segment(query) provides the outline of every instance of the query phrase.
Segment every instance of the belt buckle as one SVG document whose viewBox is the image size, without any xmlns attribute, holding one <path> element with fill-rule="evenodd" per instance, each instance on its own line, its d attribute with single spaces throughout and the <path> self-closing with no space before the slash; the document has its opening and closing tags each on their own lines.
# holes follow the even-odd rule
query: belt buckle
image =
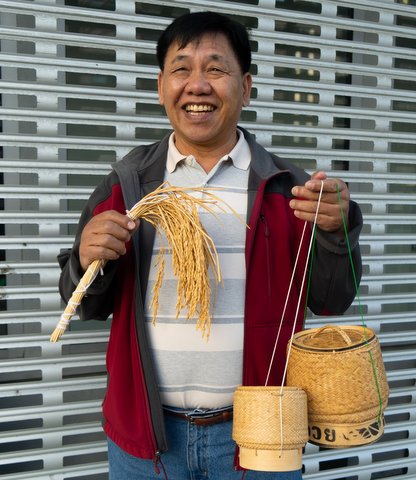
<svg viewBox="0 0 416 480">
<path fill-rule="evenodd" d="M 190 424 L 194 425 L 197 420 L 202 419 L 208 419 L 216 416 L 216 414 L 202 414 L 198 415 L 198 414 L 187 413 L 185 414 Z"/>
<path fill-rule="evenodd" d="M 219 411 L 219 412 L 204 414 L 193 414 L 191 413 L 186 415 L 187 420 L 193 425 L 203 424 L 207 422 L 206 424 L 214 424 L 223 422 L 227 421 L 227 417 L 224 415 L 225 411 Z M 209 423 L 211 419 L 214 423 Z"/>
</svg>

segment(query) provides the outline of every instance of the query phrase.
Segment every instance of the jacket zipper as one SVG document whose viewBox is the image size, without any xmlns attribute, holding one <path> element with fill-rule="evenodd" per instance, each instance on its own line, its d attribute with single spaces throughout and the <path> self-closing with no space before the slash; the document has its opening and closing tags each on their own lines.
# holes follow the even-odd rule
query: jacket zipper
<svg viewBox="0 0 416 480">
<path fill-rule="evenodd" d="M 160 476 L 161 470 L 159 467 L 159 463 L 160 464 L 163 474 L 165 480 L 168 480 L 167 474 L 164 466 L 160 457 L 161 457 L 161 454 L 158 450 L 157 452 L 156 450 L 155 455 L 153 460 L 155 473 Z"/>
<path fill-rule="evenodd" d="M 264 226 L 264 235 L 266 239 L 266 259 L 267 267 L 266 265 L 267 275 L 268 295 L 271 296 L 271 285 L 270 256 L 270 232 L 268 224 L 266 218 L 264 214 L 260 214 L 260 219 Z"/>
<path fill-rule="evenodd" d="M 139 316 L 143 314 L 142 302 L 140 286 L 140 279 L 136 283 L 135 301 L 136 309 L 135 316 L 138 351 L 141 357 L 145 386 L 149 403 L 154 405 L 154 410 L 147 413 L 151 428 L 152 433 L 153 447 L 155 452 L 154 459 L 155 470 L 157 470 L 159 462 L 163 466 L 160 459 L 160 454 L 167 450 L 165 431 L 163 423 L 163 415 L 162 408 L 158 394 L 158 389 L 155 375 L 151 363 L 149 348 L 143 322 L 139 322 Z M 115 170 L 119 178 L 125 204 L 132 205 L 143 195 L 137 173 L 120 168 Z M 138 240 L 138 233 L 133 237 L 133 247 L 135 254 L 135 268 L 138 279 L 140 276 L 140 260 Z M 157 403 L 160 407 L 158 410 Z"/>
</svg>

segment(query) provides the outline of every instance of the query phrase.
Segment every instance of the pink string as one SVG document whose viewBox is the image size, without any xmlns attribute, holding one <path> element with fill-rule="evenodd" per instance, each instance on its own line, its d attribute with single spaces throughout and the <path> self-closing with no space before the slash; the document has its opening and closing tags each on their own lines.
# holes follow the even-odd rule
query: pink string
<svg viewBox="0 0 416 480">
<path fill-rule="evenodd" d="M 163 463 L 160 457 L 156 457 L 154 460 L 154 466 L 155 472 L 158 476 L 161 472 L 161 471 L 162 470 L 165 480 L 168 480 L 167 474 Z M 161 469 L 160 471 L 159 464 L 161 468 Z"/>
</svg>

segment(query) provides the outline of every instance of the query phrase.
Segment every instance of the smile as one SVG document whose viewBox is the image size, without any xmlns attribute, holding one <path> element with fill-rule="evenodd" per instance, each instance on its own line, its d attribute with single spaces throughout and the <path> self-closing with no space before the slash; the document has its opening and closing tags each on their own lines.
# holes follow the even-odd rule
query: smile
<svg viewBox="0 0 416 480">
<path fill-rule="evenodd" d="M 210 105 L 193 104 L 189 104 L 185 106 L 186 113 L 187 112 L 197 113 L 204 112 L 209 112 L 214 111 L 214 107 Z"/>
</svg>

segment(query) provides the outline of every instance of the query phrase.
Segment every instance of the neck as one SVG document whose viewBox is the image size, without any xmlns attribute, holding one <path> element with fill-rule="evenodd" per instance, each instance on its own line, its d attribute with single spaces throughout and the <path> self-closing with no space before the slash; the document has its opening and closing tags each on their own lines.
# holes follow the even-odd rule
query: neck
<svg viewBox="0 0 416 480">
<path fill-rule="evenodd" d="M 238 132 L 232 137 L 229 142 L 223 145 L 214 147 L 204 144 L 193 144 L 191 145 L 178 140 L 175 137 L 175 146 L 182 155 L 192 155 L 203 169 L 207 173 L 213 169 L 220 159 L 229 153 L 235 146 L 238 140 Z"/>
</svg>

